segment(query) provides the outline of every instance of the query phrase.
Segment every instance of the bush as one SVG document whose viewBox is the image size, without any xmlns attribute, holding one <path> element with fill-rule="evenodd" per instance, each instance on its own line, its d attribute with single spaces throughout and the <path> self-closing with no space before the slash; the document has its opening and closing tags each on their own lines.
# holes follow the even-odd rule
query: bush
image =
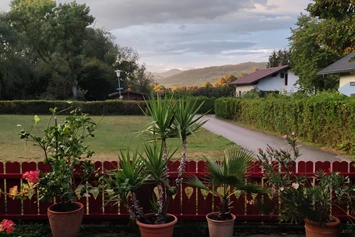
<svg viewBox="0 0 355 237">
<path fill-rule="evenodd" d="M 214 114 L 214 104 L 216 99 L 214 98 L 210 98 L 202 96 L 198 97 L 194 97 L 197 101 L 197 103 L 195 104 L 200 105 L 203 101 L 204 103 L 200 109 L 198 113 L 201 114 L 209 113 L 210 114 Z"/>
<path fill-rule="evenodd" d="M 72 102 L 72 106 L 75 108 L 81 108 L 82 111 L 91 115 L 143 115 L 141 108 L 145 110 L 145 105 L 144 101 L 125 101 L 113 100 L 111 101 L 82 102 L 78 101 Z M 0 114 L 50 114 L 49 108 L 57 107 L 58 112 L 71 106 L 67 103 L 69 102 L 61 101 L 52 101 L 38 100 L 36 101 L 0 101 Z M 66 113 L 68 113 L 72 110 L 67 110 Z"/>
<path fill-rule="evenodd" d="M 110 100 L 105 101 L 97 101 L 87 102 L 75 101 L 71 103 L 74 108 L 79 108 L 85 113 L 92 115 L 143 115 L 142 109 L 145 110 L 146 106 L 144 101 L 132 101 Z M 44 114 L 42 115 L 51 114 L 49 108 L 57 107 L 57 111 L 61 111 L 71 106 L 65 101 L 30 100 L 26 101 L 16 100 L 12 101 L 0 101 L 0 114 L 22 114 L 37 115 Z M 199 113 L 205 113 L 209 111 L 209 113 L 214 113 L 214 98 L 200 97 L 195 97 L 198 105 L 203 102 L 201 101 L 205 101 L 204 105 L 200 109 Z M 68 113 L 72 110 L 67 110 L 66 113 Z"/>
<path fill-rule="evenodd" d="M 337 93 L 322 93 L 311 97 L 296 98 L 288 97 L 270 97 L 262 99 L 249 99 L 227 98 L 217 99 L 215 105 L 216 116 L 227 119 L 232 119 L 259 129 L 274 132 L 281 134 L 289 134 L 296 131 L 298 137 L 305 141 L 324 145 L 331 148 L 342 150 L 351 155 L 355 155 L 355 98 L 349 98 Z"/>
</svg>

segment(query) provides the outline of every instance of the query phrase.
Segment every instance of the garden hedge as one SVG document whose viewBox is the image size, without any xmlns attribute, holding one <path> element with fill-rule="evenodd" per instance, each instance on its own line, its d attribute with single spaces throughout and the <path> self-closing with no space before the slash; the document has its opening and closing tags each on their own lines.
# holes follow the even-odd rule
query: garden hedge
<svg viewBox="0 0 355 237">
<path fill-rule="evenodd" d="M 254 99 L 224 98 L 217 99 L 215 105 L 215 112 L 217 117 L 234 120 L 258 129 L 279 133 L 280 135 L 296 132 L 297 136 L 304 141 L 324 145 L 335 149 L 342 150 L 351 155 L 355 155 L 355 98 L 350 98 L 340 95 L 334 95 L 330 94 L 298 99 L 284 96 L 272 98 Z"/>
<path fill-rule="evenodd" d="M 0 114 L 28 114 L 37 115 L 44 114 L 42 115 L 50 114 L 49 108 L 57 107 L 57 111 L 60 111 L 64 109 L 69 108 L 72 104 L 73 108 L 81 108 L 82 111 L 91 115 L 143 115 L 141 107 L 144 111 L 146 107 L 144 101 L 122 101 L 118 100 L 98 101 L 88 102 L 74 101 L 71 105 L 65 101 L 51 101 L 41 100 L 17 101 L 0 101 Z M 205 113 L 209 111 L 209 113 L 213 113 L 214 103 L 215 99 L 213 98 L 196 97 L 198 104 L 205 100 L 204 104 L 200 109 L 199 113 Z M 69 109 L 66 113 L 70 113 Z"/>
</svg>

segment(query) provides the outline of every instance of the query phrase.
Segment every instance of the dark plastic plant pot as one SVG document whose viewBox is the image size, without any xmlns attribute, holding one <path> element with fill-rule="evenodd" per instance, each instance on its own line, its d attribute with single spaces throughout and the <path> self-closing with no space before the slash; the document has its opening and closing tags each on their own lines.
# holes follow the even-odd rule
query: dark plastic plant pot
<svg viewBox="0 0 355 237">
<path fill-rule="evenodd" d="M 64 204 L 53 204 L 47 209 L 47 213 L 53 237 L 77 237 L 79 232 L 84 212 L 84 204 L 77 202 L 73 202 L 72 205 L 78 209 L 70 211 L 56 211 L 62 209 L 60 205 Z"/>
<path fill-rule="evenodd" d="M 330 216 L 330 219 L 335 221 L 329 223 L 323 224 L 319 224 L 321 223 L 311 221 L 307 219 L 306 218 L 305 223 L 306 237 L 338 237 L 340 233 L 340 220 L 334 216 Z"/>
<path fill-rule="evenodd" d="M 173 235 L 175 225 L 177 222 L 177 217 L 171 214 L 167 214 L 167 216 L 174 217 L 173 221 L 163 224 L 147 224 L 143 223 L 136 219 L 136 223 L 139 227 L 141 235 L 141 237 L 172 237 Z M 151 213 L 150 213 L 145 216 L 152 216 L 155 214 Z"/>
<path fill-rule="evenodd" d="M 234 224 L 236 216 L 234 214 L 230 214 L 232 215 L 232 219 L 230 220 L 215 220 L 210 218 L 211 215 L 217 215 L 220 213 L 216 212 L 214 212 L 206 215 L 207 223 L 208 221 L 209 236 L 212 237 L 232 237 L 233 235 L 234 228 Z"/>
</svg>

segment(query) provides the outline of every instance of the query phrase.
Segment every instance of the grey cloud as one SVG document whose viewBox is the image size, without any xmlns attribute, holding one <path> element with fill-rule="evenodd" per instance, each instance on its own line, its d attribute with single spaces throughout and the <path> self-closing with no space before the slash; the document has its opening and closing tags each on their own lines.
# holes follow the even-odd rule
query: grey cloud
<svg viewBox="0 0 355 237">
<path fill-rule="evenodd" d="M 166 47 L 160 49 L 159 51 L 163 53 L 182 54 L 191 52 L 201 54 L 209 55 L 214 54 L 219 54 L 223 52 L 221 51 L 228 50 L 232 50 L 249 48 L 256 45 L 255 43 L 251 42 L 226 41 L 220 40 L 218 41 L 205 41 L 187 42 L 183 42 L 175 44 L 172 44 Z"/>
<path fill-rule="evenodd" d="M 182 25 L 178 28 L 183 31 L 188 27 L 186 25 Z"/>
<path fill-rule="evenodd" d="M 109 29 L 118 28 L 134 25 L 139 25 L 152 23 L 185 22 L 210 20 L 230 14 L 255 9 L 255 4 L 267 5 L 267 0 L 245 0 L 241 1 L 235 0 L 160 0 L 91 0 L 76 0 L 80 3 L 86 3 L 91 9 L 93 15 L 97 17 L 97 24 L 100 26 L 104 26 Z"/>
</svg>

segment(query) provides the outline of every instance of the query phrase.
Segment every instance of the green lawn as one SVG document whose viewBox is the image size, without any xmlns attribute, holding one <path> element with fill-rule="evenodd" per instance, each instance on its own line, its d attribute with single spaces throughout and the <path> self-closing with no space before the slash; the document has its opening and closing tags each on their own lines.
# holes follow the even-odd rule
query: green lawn
<svg viewBox="0 0 355 237">
<path fill-rule="evenodd" d="M 150 121 L 150 117 L 136 116 L 108 116 L 102 117 L 96 116 L 92 116 L 93 120 L 98 124 L 94 138 L 89 138 L 88 143 L 91 149 L 95 151 L 94 160 L 112 160 L 116 159 L 117 155 L 120 150 L 128 147 L 132 150 L 137 149 L 141 151 L 145 142 L 148 140 L 148 136 L 139 135 L 139 133 Z M 40 135 L 44 133 L 40 132 L 46 127 L 50 117 L 48 116 L 40 116 L 41 120 L 38 126 L 32 128 L 33 122 L 33 115 L 0 115 L 0 161 L 39 161 L 43 159 L 41 151 L 30 143 L 26 143 L 25 141 L 20 139 L 18 135 L 21 129 L 16 125 L 21 124 L 27 129 L 32 129 L 33 134 Z M 215 157 L 219 157 L 223 154 L 223 150 L 233 145 L 229 140 L 211 133 L 203 129 L 195 134 L 197 135 L 188 137 L 188 157 L 191 159 L 198 159 L 203 157 L 203 155 Z M 180 147 L 180 139 L 173 139 L 168 142 L 169 147 L 175 148 Z M 179 149 L 174 157 L 179 157 L 181 149 Z M 59 116 L 59 122 L 65 117 Z"/>
</svg>

